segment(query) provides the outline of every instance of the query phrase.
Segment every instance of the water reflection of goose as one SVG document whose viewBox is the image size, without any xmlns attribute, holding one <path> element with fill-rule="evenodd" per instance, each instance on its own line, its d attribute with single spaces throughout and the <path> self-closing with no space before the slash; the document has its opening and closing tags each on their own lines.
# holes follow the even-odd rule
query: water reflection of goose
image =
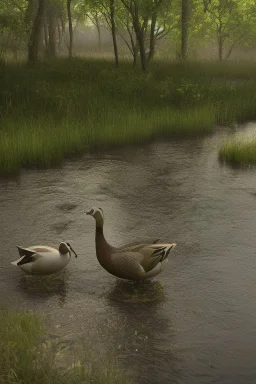
<svg viewBox="0 0 256 384">
<path fill-rule="evenodd" d="M 165 313 L 166 298 L 165 298 L 162 285 L 159 281 L 147 280 L 141 283 L 116 279 L 108 293 L 107 298 L 113 314 L 111 319 L 109 315 L 108 329 L 110 342 L 117 348 L 118 359 L 123 369 L 129 373 L 133 381 L 141 384 L 170 383 L 181 383 L 181 368 L 176 347 L 175 334 L 176 330 L 172 323 L 172 307 L 169 313 Z"/>
<path fill-rule="evenodd" d="M 162 284 L 158 281 L 147 280 L 142 283 L 135 281 L 129 281 L 121 280 L 117 279 L 115 285 L 109 290 L 108 294 L 108 298 L 110 301 L 128 303 L 147 303 L 148 305 L 151 303 L 160 302 L 164 299 L 163 288 Z"/>
<path fill-rule="evenodd" d="M 177 245 L 174 243 L 166 243 L 156 244 L 157 241 L 152 243 L 132 244 L 119 248 L 114 248 L 108 244 L 104 237 L 103 231 L 104 219 L 102 208 L 93 208 L 86 214 L 93 216 L 96 221 L 96 252 L 98 260 L 102 267 L 110 273 L 120 278 L 131 280 L 143 280 L 151 278 L 157 275 L 162 271 L 164 263 L 167 259 L 171 250 Z"/>
<path fill-rule="evenodd" d="M 30 274 L 43 275 L 49 275 L 58 272 L 62 269 L 69 263 L 71 256 L 71 252 L 73 252 L 76 258 L 78 256 L 70 244 L 65 242 L 61 242 L 58 250 L 54 248 L 47 246 L 34 246 L 26 248 L 18 247 L 18 250 L 20 255 L 19 259 L 11 263 L 21 269 L 25 272 Z"/>
</svg>

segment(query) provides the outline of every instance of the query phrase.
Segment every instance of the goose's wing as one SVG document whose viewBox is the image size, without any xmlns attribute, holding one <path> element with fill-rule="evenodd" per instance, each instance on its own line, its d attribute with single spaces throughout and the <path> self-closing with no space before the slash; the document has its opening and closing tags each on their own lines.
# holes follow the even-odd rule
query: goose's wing
<svg viewBox="0 0 256 384">
<path fill-rule="evenodd" d="M 156 267 L 158 263 L 162 263 L 168 256 L 170 252 L 176 245 L 175 243 L 168 243 L 164 244 L 137 245 L 129 249 L 119 249 L 112 253 L 112 263 L 116 271 L 126 275 L 130 278 L 136 278 L 144 276 L 144 274 L 152 270 Z M 136 276 L 132 275 L 136 274 Z"/>
<path fill-rule="evenodd" d="M 165 243 L 161 244 L 152 244 L 145 247 L 141 249 L 140 250 L 139 252 L 143 254 L 145 258 L 158 259 L 158 261 L 162 262 L 163 261 L 167 258 L 170 252 L 176 245 L 176 243 Z"/>
<path fill-rule="evenodd" d="M 152 239 L 148 239 L 148 240 L 139 241 L 137 242 L 133 242 L 126 244 L 122 246 L 117 249 L 119 252 L 119 250 L 126 251 L 135 251 L 141 248 L 143 248 L 147 246 L 148 245 L 157 243 L 161 239 L 157 239 L 152 241 Z"/>
<path fill-rule="evenodd" d="M 143 259 L 141 263 L 141 264 L 145 270 L 147 272 L 154 268 L 159 262 L 161 263 L 168 258 L 170 251 L 177 245 L 174 243 L 164 243 L 162 244 L 152 244 L 140 249 L 138 252 L 143 255 Z"/>
<path fill-rule="evenodd" d="M 122 252 L 115 254 L 116 258 L 112 264 L 113 268 L 111 273 L 119 277 L 132 280 L 142 280 L 154 277 L 161 272 L 162 268 L 162 263 L 160 262 L 151 263 L 150 268 L 146 269 L 143 265 L 143 255 L 138 252 L 132 252 L 126 251 L 128 252 Z"/>
<path fill-rule="evenodd" d="M 112 268 L 113 274 L 119 277 L 129 279 L 133 279 L 137 280 L 142 279 L 145 275 L 145 271 L 143 267 L 142 268 L 141 263 L 143 259 L 143 255 L 137 252 L 125 251 L 126 252 L 121 251 L 123 252 L 116 252 L 111 256 L 113 256 L 112 261 Z"/>
</svg>

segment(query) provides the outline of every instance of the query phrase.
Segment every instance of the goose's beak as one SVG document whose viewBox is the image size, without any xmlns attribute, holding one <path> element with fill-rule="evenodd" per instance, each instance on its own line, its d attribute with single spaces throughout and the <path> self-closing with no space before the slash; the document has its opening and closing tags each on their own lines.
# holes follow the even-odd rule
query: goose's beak
<svg viewBox="0 0 256 384">
<path fill-rule="evenodd" d="M 78 256 L 77 254 L 72 247 L 71 245 L 70 248 L 74 254 L 77 259 Z"/>
<path fill-rule="evenodd" d="M 85 212 L 86 215 L 92 215 L 94 211 L 92 208 L 90 211 Z"/>
</svg>

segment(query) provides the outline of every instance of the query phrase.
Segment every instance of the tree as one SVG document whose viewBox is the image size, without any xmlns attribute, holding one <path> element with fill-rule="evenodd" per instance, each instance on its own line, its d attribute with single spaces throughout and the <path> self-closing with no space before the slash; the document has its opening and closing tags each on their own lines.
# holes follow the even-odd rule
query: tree
<svg viewBox="0 0 256 384">
<path fill-rule="evenodd" d="M 194 22 L 197 26 L 197 33 L 201 35 L 207 36 L 209 40 L 213 38 L 217 44 L 219 61 L 227 60 L 230 56 L 234 48 L 237 44 L 247 40 L 248 42 L 250 34 L 255 30 L 255 19 L 256 9 L 254 0 L 243 0 L 239 1 L 235 0 L 194 0 L 194 14 L 199 22 Z"/>
<path fill-rule="evenodd" d="M 189 0 L 181 0 L 182 2 L 181 21 L 181 56 L 182 60 L 186 60 L 188 52 L 188 32 L 189 12 Z"/>
<path fill-rule="evenodd" d="M 110 30 L 112 38 L 115 61 L 116 68 L 119 64 L 118 49 L 117 43 L 116 12 L 117 7 L 116 4 L 116 0 L 79 0 L 77 5 L 76 10 L 81 12 L 96 26 L 98 33 L 99 43 L 99 47 L 101 47 L 100 21 L 103 25 L 103 18 L 107 27 Z"/>
<path fill-rule="evenodd" d="M 65 24 L 67 20 L 67 6 L 68 8 L 67 0 L 45 0 L 46 2 L 42 35 L 42 40 L 44 35 L 45 51 L 46 55 L 50 57 L 55 57 L 57 52 L 57 48 L 61 49 L 64 34 L 65 30 Z M 68 46 L 69 49 L 69 43 Z"/>
<path fill-rule="evenodd" d="M 73 47 L 73 28 L 72 23 L 71 6 L 71 0 L 67 0 L 67 11 L 68 15 L 69 31 L 69 48 L 68 46 L 69 51 L 69 55 L 70 59 L 72 57 Z"/>
<path fill-rule="evenodd" d="M 0 56 L 3 56 L 7 50 L 11 50 L 13 54 L 14 59 L 17 59 L 18 50 L 21 45 L 23 48 L 27 47 L 27 40 L 30 30 L 30 24 L 26 23 L 29 27 L 28 29 L 25 22 L 27 7 L 27 3 L 25 0 L 21 0 L 17 3 L 16 0 L 6 0 L 1 4 L 0 11 Z"/>
<path fill-rule="evenodd" d="M 31 31 L 29 39 L 28 48 L 28 62 L 30 63 L 34 63 L 38 61 L 39 51 L 39 46 L 41 38 L 41 33 L 43 25 L 44 16 L 45 8 L 45 0 L 38 0 L 38 6 L 36 14 Z"/>
<path fill-rule="evenodd" d="M 102 17 L 103 17 L 101 13 L 98 9 L 94 9 L 96 10 L 91 10 L 87 15 L 91 22 L 93 23 L 97 30 L 98 36 L 98 47 L 99 53 L 101 50 L 101 29 Z"/>
<path fill-rule="evenodd" d="M 115 62 L 117 68 L 119 64 L 118 52 L 116 36 L 116 31 L 115 12 L 115 0 L 108 0 L 110 1 L 109 5 L 110 15 L 110 21 L 112 37 L 114 50 L 115 58 Z"/>
<path fill-rule="evenodd" d="M 164 34 L 165 28 L 157 25 L 157 20 L 159 15 L 170 2 L 167 3 L 165 0 L 121 0 L 123 4 L 131 16 L 134 30 L 139 48 L 141 63 L 142 70 L 146 71 L 148 66 L 149 61 L 153 58 L 155 50 L 155 45 L 157 37 Z M 147 37 L 148 31 L 150 27 L 149 38 L 149 48 L 148 52 L 146 51 Z"/>
<path fill-rule="evenodd" d="M 134 29 L 133 24 L 130 13 L 129 13 L 125 7 L 120 7 L 118 8 L 117 17 L 117 31 L 119 35 L 126 45 L 131 53 L 133 57 L 133 68 L 135 68 L 137 64 L 137 60 L 139 49 L 138 43 Z"/>
<path fill-rule="evenodd" d="M 116 32 L 116 0 L 95 0 L 98 1 L 98 6 L 101 12 L 104 17 L 107 24 L 111 32 L 112 39 L 114 52 L 115 62 L 116 67 L 120 66 L 119 65 L 119 59 L 117 41 Z"/>
</svg>

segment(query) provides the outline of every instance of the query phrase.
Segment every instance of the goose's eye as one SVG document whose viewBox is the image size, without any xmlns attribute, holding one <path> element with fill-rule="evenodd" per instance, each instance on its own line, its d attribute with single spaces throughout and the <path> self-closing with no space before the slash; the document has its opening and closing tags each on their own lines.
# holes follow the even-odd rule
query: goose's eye
<svg viewBox="0 0 256 384">
<path fill-rule="evenodd" d="M 66 244 L 70 247 L 71 246 L 70 243 L 67 242 Z"/>
</svg>

